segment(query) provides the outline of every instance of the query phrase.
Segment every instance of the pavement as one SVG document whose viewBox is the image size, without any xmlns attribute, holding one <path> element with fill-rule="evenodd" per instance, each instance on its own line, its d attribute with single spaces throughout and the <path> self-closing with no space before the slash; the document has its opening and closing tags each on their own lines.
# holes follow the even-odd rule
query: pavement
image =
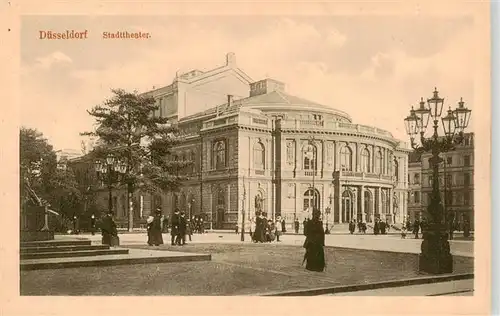
<svg viewBox="0 0 500 316">
<path fill-rule="evenodd" d="M 474 296 L 474 279 L 466 279 L 464 280 L 460 280 L 444 282 L 396 287 L 391 287 L 372 290 L 357 291 L 333 294 L 329 294 L 328 296 Z"/>
<path fill-rule="evenodd" d="M 420 248 L 422 239 L 418 239 L 410 238 L 402 239 L 399 234 L 376 235 L 365 234 L 333 234 L 325 236 L 325 246 L 330 247 L 372 250 L 405 253 L 412 253 L 417 254 L 421 252 Z M 190 243 L 241 243 L 241 234 L 220 231 L 201 234 L 194 234 L 191 241 L 186 241 Z M 474 241 L 451 240 L 450 245 L 451 252 L 453 256 L 474 257 Z M 120 234 L 119 233 L 121 246 L 125 247 L 128 245 L 145 245 L 147 238 L 146 233 L 141 232 Z M 302 246 L 305 238 L 303 235 L 293 234 L 287 234 L 280 237 L 281 244 L 290 245 Z M 55 235 L 56 240 L 80 238 L 90 239 L 93 244 L 101 244 L 101 236 L 97 234 L 93 236 L 89 234 L 81 234 L 79 235 Z M 170 242 L 170 234 L 166 233 L 162 235 L 165 242 Z M 251 243 L 248 232 L 245 236 L 245 243 Z"/>
</svg>

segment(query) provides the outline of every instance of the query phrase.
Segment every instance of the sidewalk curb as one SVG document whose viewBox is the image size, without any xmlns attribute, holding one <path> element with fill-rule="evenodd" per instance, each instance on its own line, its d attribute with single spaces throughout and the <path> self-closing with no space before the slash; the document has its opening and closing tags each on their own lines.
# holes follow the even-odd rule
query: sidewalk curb
<svg viewBox="0 0 500 316">
<path fill-rule="evenodd" d="M 427 284 L 469 279 L 474 279 L 474 273 L 466 273 L 464 274 L 438 276 L 426 276 L 408 279 L 387 281 L 373 283 L 348 285 L 336 286 L 312 289 L 277 292 L 255 294 L 258 296 L 315 296 L 358 291 L 371 290 L 394 287 L 402 287 L 406 286 Z"/>
</svg>

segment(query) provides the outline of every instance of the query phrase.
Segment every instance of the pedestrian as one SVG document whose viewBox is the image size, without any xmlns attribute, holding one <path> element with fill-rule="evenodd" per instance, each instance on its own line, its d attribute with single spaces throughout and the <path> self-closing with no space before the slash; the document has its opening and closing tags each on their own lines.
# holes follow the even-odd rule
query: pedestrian
<svg viewBox="0 0 500 316">
<path fill-rule="evenodd" d="M 90 230 L 93 237 L 95 235 L 96 227 L 96 222 L 95 215 L 93 214 L 91 215 L 90 224 Z"/>
<path fill-rule="evenodd" d="M 163 220 L 163 232 L 168 233 L 169 233 L 169 220 L 168 216 L 165 216 Z"/>
<path fill-rule="evenodd" d="M 303 222 L 303 232 L 304 236 L 308 236 L 306 235 L 307 225 L 308 220 L 306 217 Z"/>
<path fill-rule="evenodd" d="M 146 220 L 147 235 L 148 239 L 147 238 L 147 243 L 149 246 L 153 246 L 152 228 L 154 218 L 151 214 Z"/>
<path fill-rule="evenodd" d="M 279 228 L 282 224 L 283 222 L 279 216 L 274 226 L 275 230 L 276 240 L 278 242 L 280 242 L 280 235 L 282 234 L 283 228 L 284 227 L 281 227 L 282 229 L 280 232 Z"/>
<path fill-rule="evenodd" d="M 255 218 L 251 218 L 250 223 L 250 235 L 251 241 L 255 242 L 255 237 L 254 235 L 256 227 Z"/>
<path fill-rule="evenodd" d="M 314 210 L 313 213 L 312 219 L 307 222 L 306 233 L 306 239 L 303 246 L 306 250 L 304 257 L 304 261 L 306 261 L 306 269 L 312 271 L 323 272 L 325 268 L 325 256 L 324 251 L 325 239 L 325 235 L 322 223 L 319 219 L 320 215 L 319 210 Z"/>
<path fill-rule="evenodd" d="M 350 234 L 353 234 L 355 230 L 355 225 L 353 221 L 351 220 L 349 223 L 349 230 Z"/>
<path fill-rule="evenodd" d="M 464 220 L 463 229 L 463 234 L 464 238 L 469 238 L 470 236 L 470 223 L 468 219 L 466 219 Z"/>
<path fill-rule="evenodd" d="M 171 222 L 171 245 L 177 245 L 177 240 L 179 232 L 179 227 L 180 215 L 179 210 L 177 207 L 174 211 L 174 214 L 172 215 Z"/>
<path fill-rule="evenodd" d="M 413 226 L 413 232 L 415 235 L 415 239 L 418 239 L 419 238 L 420 222 L 419 223 L 418 219 L 415 219 Z"/>
<path fill-rule="evenodd" d="M 152 220 L 150 229 L 151 239 L 150 241 L 152 245 L 157 246 L 163 244 L 162 229 L 162 225 L 161 220 L 162 212 L 160 208 L 157 208 L 154 215 Z"/>
<path fill-rule="evenodd" d="M 380 231 L 380 227 L 379 220 L 378 217 L 376 220 L 375 218 L 374 229 L 374 235 L 378 235 Z"/>
<path fill-rule="evenodd" d="M 105 245 L 114 246 L 118 244 L 119 244 L 117 229 L 116 225 L 113 219 L 113 212 L 108 212 L 102 221 L 101 228 L 102 240 L 102 244 Z"/>
<path fill-rule="evenodd" d="M 294 222 L 295 233 L 297 234 L 299 233 L 300 223 L 298 219 L 296 218 Z"/>
<path fill-rule="evenodd" d="M 239 230 L 239 226 L 238 223 L 236 223 L 235 228 L 235 234 L 238 234 Z"/>
<path fill-rule="evenodd" d="M 281 230 L 283 234 L 286 233 L 286 223 L 284 217 L 281 222 Z"/>
<path fill-rule="evenodd" d="M 403 223 L 401 231 L 401 238 L 404 239 L 406 238 L 407 230 L 406 223 Z"/>
<path fill-rule="evenodd" d="M 192 241 L 192 232 L 193 228 L 192 223 L 188 217 L 186 225 L 186 234 L 188 235 L 189 241 Z"/>
<path fill-rule="evenodd" d="M 202 217 L 200 217 L 200 233 L 203 234 L 204 234 L 205 230 L 204 221 Z"/>
<path fill-rule="evenodd" d="M 387 234 L 386 233 L 386 222 L 382 221 L 379 222 L 380 233 L 383 235 Z"/>
<path fill-rule="evenodd" d="M 185 236 L 186 238 L 186 232 L 187 222 L 184 211 L 180 213 L 179 222 L 179 226 L 177 240 L 177 244 L 180 245 L 185 245 L 186 243 Z"/>
</svg>

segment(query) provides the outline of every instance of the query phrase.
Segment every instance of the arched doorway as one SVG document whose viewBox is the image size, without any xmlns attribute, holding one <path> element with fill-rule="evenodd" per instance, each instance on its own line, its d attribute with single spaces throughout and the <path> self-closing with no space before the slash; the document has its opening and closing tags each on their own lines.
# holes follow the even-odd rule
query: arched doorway
<svg viewBox="0 0 500 316">
<path fill-rule="evenodd" d="M 304 211 L 310 211 L 315 209 L 320 210 L 320 195 L 318 191 L 318 190 L 310 188 L 304 193 L 303 202 L 303 207 Z"/>
<path fill-rule="evenodd" d="M 366 222 L 371 223 L 373 220 L 373 206 L 372 195 L 370 191 L 366 190 L 365 192 L 364 190 L 364 211 L 366 215 Z"/>
<path fill-rule="evenodd" d="M 353 193 L 349 190 L 345 190 L 342 195 L 342 202 L 343 222 L 345 223 L 349 222 L 354 219 L 353 206 L 354 201 L 353 197 Z"/>
</svg>

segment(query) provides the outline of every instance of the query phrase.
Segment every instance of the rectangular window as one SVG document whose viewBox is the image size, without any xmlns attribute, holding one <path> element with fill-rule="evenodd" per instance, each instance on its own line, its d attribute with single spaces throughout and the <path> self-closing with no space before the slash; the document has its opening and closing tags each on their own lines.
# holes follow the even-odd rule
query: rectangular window
<svg viewBox="0 0 500 316">
<path fill-rule="evenodd" d="M 416 191 L 418 192 L 415 192 L 414 197 L 414 203 L 416 204 L 420 203 L 420 192 Z"/>
<path fill-rule="evenodd" d="M 469 155 L 465 155 L 463 158 L 464 162 L 464 166 L 470 166 L 470 157 Z"/>
<path fill-rule="evenodd" d="M 464 186 L 469 186 L 471 181 L 470 176 L 470 174 L 468 173 L 464 173 Z"/>
<path fill-rule="evenodd" d="M 469 191 L 465 191 L 464 194 L 464 205 L 470 205 L 470 193 Z"/>
</svg>

